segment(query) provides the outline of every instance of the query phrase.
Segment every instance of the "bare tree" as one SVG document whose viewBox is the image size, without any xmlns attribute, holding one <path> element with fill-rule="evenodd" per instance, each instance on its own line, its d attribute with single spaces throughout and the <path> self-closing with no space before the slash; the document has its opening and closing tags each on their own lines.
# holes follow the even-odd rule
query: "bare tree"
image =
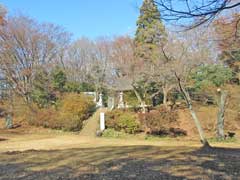
<svg viewBox="0 0 240 180">
<path fill-rule="evenodd" d="M 0 25 L 4 25 L 6 22 L 5 21 L 5 17 L 7 13 L 7 9 L 1 4 L 0 5 Z"/>
<path fill-rule="evenodd" d="M 239 9 L 240 5 L 240 1 L 238 0 L 185 0 L 181 1 L 177 0 L 156 0 L 156 3 L 160 9 L 161 14 L 163 19 L 167 21 L 173 21 L 177 22 L 182 25 L 186 25 L 186 23 L 185 19 L 187 19 L 187 22 L 191 22 L 190 26 L 187 26 L 189 28 L 193 28 L 203 24 L 211 22 L 214 19 L 220 14 L 228 10 Z"/>
<path fill-rule="evenodd" d="M 67 76 L 70 81 L 82 83 L 83 82 L 89 82 L 90 80 L 88 75 L 91 74 L 91 70 L 95 60 L 96 60 L 96 44 L 92 41 L 86 38 L 82 38 L 72 43 L 70 47 L 68 48 L 67 52 L 67 56 L 64 62 L 66 69 Z"/>
<path fill-rule="evenodd" d="M 194 110 L 192 105 L 192 101 L 188 92 L 186 89 L 186 88 L 183 84 L 182 80 L 179 75 L 175 72 L 174 71 L 175 75 L 176 79 L 177 79 L 180 92 L 182 93 L 186 102 L 192 117 L 194 121 L 195 125 L 197 128 L 201 141 L 201 143 L 205 146 L 209 146 L 209 144 L 206 138 L 200 122 Z"/>
<path fill-rule="evenodd" d="M 113 62 L 112 60 L 114 55 L 112 41 L 110 38 L 105 37 L 101 37 L 95 40 L 91 40 L 84 38 L 78 40 L 72 44 L 68 50 L 67 57 L 65 60 L 66 70 L 68 78 L 71 81 L 81 83 L 85 82 L 94 85 L 96 93 L 101 93 L 103 90 L 109 83 L 113 77 Z"/>
<path fill-rule="evenodd" d="M 95 58 L 93 62 L 91 72 L 91 76 L 95 85 L 95 88 L 97 93 L 101 93 L 108 83 L 108 82 L 111 78 L 111 70 L 110 66 L 111 56 L 112 50 L 111 41 L 109 38 L 103 37 L 101 37 L 97 39 L 95 43 L 96 45 L 96 51 Z"/>
<path fill-rule="evenodd" d="M 136 55 L 135 57 L 134 52 L 135 47 L 133 39 L 127 36 L 121 36 L 123 37 L 118 37 L 113 40 L 112 45 L 112 58 L 111 58 L 113 77 L 112 75 L 113 80 L 117 80 L 119 78 L 123 78 L 127 81 L 126 84 L 130 82 L 134 92 L 139 102 L 143 109 L 144 112 L 145 110 L 145 103 L 147 96 L 147 86 L 149 86 L 150 79 L 148 77 L 148 73 L 149 73 L 147 69 L 149 66 L 144 61 L 140 59 L 136 59 Z"/>
<path fill-rule="evenodd" d="M 134 61 L 135 61 L 134 54 L 134 44 L 133 39 L 127 36 L 121 36 L 115 38 L 112 43 L 112 62 L 114 66 L 113 67 L 117 76 L 119 77 L 122 76 L 128 76 L 130 79 L 133 75 Z"/>
<path fill-rule="evenodd" d="M 26 102 L 29 103 L 31 102 L 31 94 L 32 90 L 35 71 L 39 66 L 44 66 L 48 71 L 53 62 L 57 62 L 59 57 L 58 54 L 62 52 L 62 48 L 68 43 L 69 38 L 68 34 L 59 27 L 51 24 L 40 24 L 33 20 L 27 17 L 23 16 L 18 16 L 16 17 L 11 17 L 7 20 L 7 24 L 0 28 L 0 60 L 1 70 L 4 76 L 10 83 L 17 94 L 23 97 Z"/>
<path fill-rule="evenodd" d="M 215 20 L 214 26 L 216 34 L 217 43 L 220 54 L 219 59 L 221 60 L 232 69 L 235 74 L 235 76 L 239 81 L 240 79 L 240 67 L 238 62 L 240 50 L 240 26 L 238 26 L 239 21 L 240 17 L 240 13 L 236 13 L 229 16 L 227 16 L 220 18 L 216 21 Z"/>
<path fill-rule="evenodd" d="M 188 92 L 187 88 L 189 84 L 188 78 L 193 69 L 203 64 L 211 63 L 215 59 L 211 55 L 211 51 L 209 51 L 209 46 L 212 46 L 206 40 L 209 34 L 199 30 L 195 30 L 179 34 L 179 32 L 177 37 L 173 38 L 172 41 L 167 42 L 171 44 L 165 49 L 163 49 L 165 58 L 172 62 L 174 65 L 171 70 L 172 74 L 175 78 L 177 83 L 178 90 L 182 93 L 185 100 L 188 108 L 193 119 L 196 127 L 199 133 L 200 139 L 204 146 L 208 146 L 209 145 L 204 134 L 201 124 L 195 112 L 193 107 L 191 98 Z"/>
</svg>

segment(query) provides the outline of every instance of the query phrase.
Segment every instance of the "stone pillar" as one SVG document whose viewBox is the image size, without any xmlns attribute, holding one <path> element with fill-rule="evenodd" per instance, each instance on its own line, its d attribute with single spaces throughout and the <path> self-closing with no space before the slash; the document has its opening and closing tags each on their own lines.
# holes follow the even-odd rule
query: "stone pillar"
<svg viewBox="0 0 240 180">
<path fill-rule="evenodd" d="M 123 92 L 121 91 L 119 94 L 119 99 L 118 108 L 124 108 L 125 107 L 124 104 Z"/>
<path fill-rule="evenodd" d="M 115 109 L 114 108 L 114 97 L 108 97 L 108 108 L 111 110 Z"/>
<path fill-rule="evenodd" d="M 105 129 L 105 116 L 104 112 L 101 112 L 100 115 L 100 131 L 104 131 Z"/>
<path fill-rule="evenodd" d="M 101 92 L 99 95 L 99 100 L 97 104 L 97 107 L 103 107 L 103 94 Z"/>
<path fill-rule="evenodd" d="M 96 104 L 97 100 L 97 94 L 98 93 L 94 92 L 94 100 L 93 100 Z"/>
<path fill-rule="evenodd" d="M 7 129 L 11 129 L 13 126 L 13 122 L 12 115 L 8 114 L 6 117 L 5 122 L 6 120 L 6 127 Z"/>
</svg>

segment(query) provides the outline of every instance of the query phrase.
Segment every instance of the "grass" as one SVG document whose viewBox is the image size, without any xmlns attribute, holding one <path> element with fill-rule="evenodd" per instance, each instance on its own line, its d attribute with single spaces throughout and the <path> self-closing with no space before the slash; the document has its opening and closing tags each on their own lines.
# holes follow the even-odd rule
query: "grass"
<svg viewBox="0 0 240 180">
<path fill-rule="evenodd" d="M 105 130 L 104 131 L 102 135 L 102 137 L 107 138 L 124 138 L 132 136 L 131 135 L 120 131 L 116 131 L 113 129 L 110 128 Z"/>
<path fill-rule="evenodd" d="M 173 138 L 169 136 L 164 136 L 150 135 L 145 135 L 145 138 L 143 139 L 150 141 L 163 141 L 161 140 L 166 141 L 171 141 L 173 139 L 178 140 L 178 138 Z"/>
<path fill-rule="evenodd" d="M 238 142 L 237 138 L 233 137 L 234 138 L 228 138 L 221 140 L 218 139 L 214 137 L 215 138 L 212 138 L 208 139 L 210 143 L 219 143 L 217 142 L 226 143 L 234 143 Z"/>
<path fill-rule="evenodd" d="M 149 136 L 147 140 L 142 137 L 135 137 L 125 136 L 122 138 L 93 138 L 83 137 L 75 134 L 50 132 L 36 131 L 35 132 L 18 134 L 15 132 L 0 132 L 0 138 L 7 140 L 0 141 L 0 180 L 7 179 L 89 179 L 232 179 L 240 177 L 240 144 L 236 142 L 227 143 L 219 142 L 212 143 L 218 146 L 226 146 L 209 149 L 202 149 L 198 141 L 187 141 L 186 139 L 160 138 Z"/>
<path fill-rule="evenodd" d="M 0 179 L 16 179 L 20 178 L 27 179 L 72 179 L 76 178 L 83 179 L 129 179 L 133 178 L 144 179 L 228 179 L 236 178 L 240 176 L 239 168 L 240 164 L 239 157 L 239 149 L 232 149 L 216 148 L 210 151 L 206 151 L 196 147 L 186 147 L 179 146 L 178 148 L 169 146 L 160 147 L 156 146 L 147 146 L 142 145 L 138 146 L 111 146 L 84 148 L 73 148 L 61 150 L 31 150 L 20 152 L 3 153 L 0 159 Z"/>
</svg>

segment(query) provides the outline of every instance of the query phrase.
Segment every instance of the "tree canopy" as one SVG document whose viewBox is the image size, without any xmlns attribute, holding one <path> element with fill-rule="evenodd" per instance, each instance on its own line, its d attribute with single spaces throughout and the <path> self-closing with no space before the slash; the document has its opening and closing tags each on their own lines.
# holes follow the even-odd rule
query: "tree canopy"
<svg viewBox="0 0 240 180">
<path fill-rule="evenodd" d="M 135 54 L 138 58 L 142 58 L 143 60 L 154 61 L 158 58 L 159 54 L 159 50 L 158 49 L 161 44 L 164 44 L 165 38 L 166 40 L 166 35 L 165 28 L 161 20 L 161 16 L 157 6 L 153 0 L 144 0 L 143 4 L 140 10 L 140 15 L 137 21 L 137 28 L 135 36 Z"/>
</svg>

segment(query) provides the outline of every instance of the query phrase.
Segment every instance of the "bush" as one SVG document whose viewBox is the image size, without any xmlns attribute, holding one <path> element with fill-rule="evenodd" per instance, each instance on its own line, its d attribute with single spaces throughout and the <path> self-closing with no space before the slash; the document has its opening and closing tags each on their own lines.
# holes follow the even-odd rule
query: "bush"
<svg viewBox="0 0 240 180">
<path fill-rule="evenodd" d="M 129 92 L 125 92 L 124 95 L 124 100 L 126 101 L 127 105 L 135 107 L 139 105 L 139 102 L 134 92 L 132 91 L 127 91 Z"/>
<path fill-rule="evenodd" d="M 112 128 L 117 131 L 123 131 L 126 133 L 134 134 L 140 130 L 140 125 L 137 119 L 137 117 L 135 113 L 128 111 L 117 110 L 113 110 L 113 111 L 107 113 L 106 116 L 106 127 L 108 128 Z"/>
<path fill-rule="evenodd" d="M 39 126 L 47 128 L 57 129 L 61 129 L 61 127 L 57 118 L 58 118 L 58 113 L 55 108 L 51 107 L 50 108 L 34 109 L 34 112 L 29 112 L 29 116 L 31 114 L 32 116 L 28 118 L 29 123 L 30 125 Z"/>
<path fill-rule="evenodd" d="M 60 100 L 58 109 L 54 108 L 56 107 L 42 108 L 34 107 L 34 108 L 33 112 L 29 111 L 28 116 L 28 120 L 31 125 L 40 126 L 47 128 L 58 129 L 69 131 L 79 131 L 82 127 L 84 119 L 85 120 L 93 113 L 95 109 L 95 105 L 90 97 L 83 95 L 71 93 L 72 94 L 65 94 L 62 100 Z"/>
<path fill-rule="evenodd" d="M 158 109 L 151 111 L 148 113 L 142 114 L 144 113 L 139 114 L 139 118 L 142 126 L 142 129 L 146 132 L 144 133 L 155 135 L 169 135 L 173 136 L 182 135 L 186 135 L 186 133 L 185 131 L 180 129 L 177 127 L 178 125 L 177 121 L 178 115 L 176 111 L 174 110 L 169 110 L 164 106 L 160 106 Z"/>
<path fill-rule="evenodd" d="M 104 130 L 102 134 L 102 137 L 106 137 L 117 138 L 124 137 L 127 135 L 123 132 L 120 132 L 115 130 L 111 128 Z"/>
<path fill-rule="evenodd" d="M 91 84 L 83 82 L 84 83 L 72 82 L 66 82 L 65 86 L 64 87 L 65 91 L 68 92 L 74 92 L 78 93 L 83 92 L 94 91 L 94 86 Z"/>
<path fill-rule="evenodd" d="M 62 100 L 61 99 L 59 110 L 59 122 L 63 130 L 72 131 L 77 131 L 81 129 L 83 124 L 83 121 L 87 119 L 94 111 L 95 109 L 95 105 L 90 97 L 80 94 L 76 94 L 72 93 L 70 94 L 66 94 Z"/>
</svg>

